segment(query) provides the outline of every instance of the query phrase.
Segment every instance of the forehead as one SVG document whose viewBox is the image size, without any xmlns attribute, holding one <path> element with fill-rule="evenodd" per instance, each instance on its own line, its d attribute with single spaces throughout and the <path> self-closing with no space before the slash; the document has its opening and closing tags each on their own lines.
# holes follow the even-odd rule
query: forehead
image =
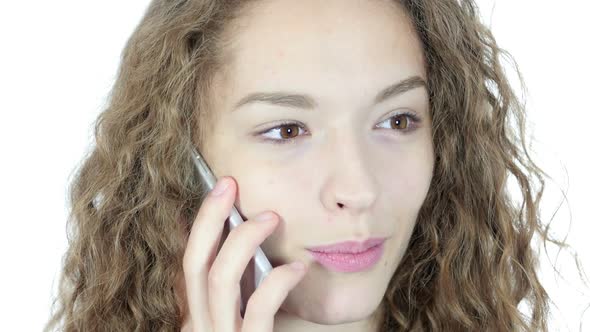
<svg viewBox="0 0 590 332">
<path fill-rule="evenodd" d="M 255 1 L 233 27 L 230 72 L 230 82 L 235 93 L 243 94 L 261 91 L 289 91 L 308 92 L 320 99 L 335 95 L 356 98 L 366 95 L 367 100 L 372 99 L 376 90 L 415 74 L 426 78 L 421 47 L 411 22 L 401 7 L 394 2 L 349 0 L 300 0 L 296 1 L 282 0 Z"/>
</svg>

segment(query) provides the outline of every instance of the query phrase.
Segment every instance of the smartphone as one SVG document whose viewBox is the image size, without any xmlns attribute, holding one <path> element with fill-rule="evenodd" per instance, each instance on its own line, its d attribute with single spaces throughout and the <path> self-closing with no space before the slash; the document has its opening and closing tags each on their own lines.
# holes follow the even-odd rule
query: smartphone
<svg viewBox="0 0 590 332">
<path fill-rule="evenodd" d="M 255 284 L 254 287 L 257 288 L 264 279 L 272 270 L 272 266 L 259 245 L 256 249 L 254 256 L 254 280 Z M 192 152 L 192 159 L 209 193 L 213 189 L 217 181 L 217 179 L 199 152 L 193 147 Z M 243 219 L 234 204 L 228 218 L 230 231 L 245 221 Z M 244 304 L 241 300 L 241 313 L 244 314 Z"/>
</svg>

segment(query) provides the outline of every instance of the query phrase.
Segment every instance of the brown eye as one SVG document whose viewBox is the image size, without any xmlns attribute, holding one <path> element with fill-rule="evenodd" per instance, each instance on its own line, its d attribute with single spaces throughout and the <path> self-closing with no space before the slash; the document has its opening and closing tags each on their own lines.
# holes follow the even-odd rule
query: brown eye
<svg viewBox="0 0 590 332">
<path fill-rule="evenodd" d="M 390 119 L 391 123 L 391 127 L 395 129 L 405 130 L 406 129 L 408 125 L 408 121 L 407 116 L 403 115 L 399 116 L 395 116 Z"/>
<path fill-rule="evenodd" d="M 262 136 L 264 141 L 268 141 L 274 144 L 294 143 L 299 137 L 297 136 L 304 136 L 305 131 L 305 125 L 300 122 L 296 121 L 292 121 L 290 122 L 285 122 L 281 123 L 276 126 L 258 133 L 257 132 L 256 136 Z"/>
<path fill-rule="evenodd" d="M 422 121 L 420 117 L 412 113 L 408 112 L 402 112 L 394 115 L 381 122 L 391 127 L 383 127 L 379 126 L 377 127 L 388 129 L 396 134 L 400 134 L 405 135 L 414 132 L 419 126 Z"/>
<path fill-rule="evenodd" d="M 289 139 L 298 136 L 299 132 L 299 127 L 296 125 L 285 125 L 287 126 L 282 126 L 280 129 L 280 135 L 282 139 Z"/>
</svg>

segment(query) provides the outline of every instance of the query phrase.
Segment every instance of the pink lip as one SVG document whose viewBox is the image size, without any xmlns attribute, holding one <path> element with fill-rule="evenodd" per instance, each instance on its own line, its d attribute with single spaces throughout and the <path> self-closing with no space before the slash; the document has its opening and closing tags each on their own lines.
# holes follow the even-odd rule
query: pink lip
<svg viewBox="0 0 590 332">
<path fill-rule="evenodd" d="M 331 270 L 339 272 L 357 272 L 367 270 L 376 264 L 382 256 L 385 238 L 373 238 L 363 242 L 348 241 L 331 245 L 314 247 L 308 249 L 317 262 Z"/>
<path fill-rule="evenodd" d="M 319 246 L 307 248 L 308 250 L 316 252 L 333 253 L 358 253 L 366 250 L 379 244 L 383 243 L 386 238 L 371 238 L 362 242 L 352 241 L 348 241 L 337 243 L 336 244 Z"/>
</svg>

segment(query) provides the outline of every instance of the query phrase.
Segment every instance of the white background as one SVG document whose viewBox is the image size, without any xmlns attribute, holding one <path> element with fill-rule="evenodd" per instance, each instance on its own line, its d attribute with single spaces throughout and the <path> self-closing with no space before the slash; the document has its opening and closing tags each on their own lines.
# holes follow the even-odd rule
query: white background
<svg viewBox="0 0 590 332">
<path fill-rule="evenodd" d="M 66 248 L 67 184 L 84 154 L 93 143 L 92 124 L 104 106 L 105 98 L 113 82 L 122 48 L 147 6 L 147 1 L 58 1 L 13 1 L 0 3 L 0 223 L 0 250 L 2 269 L 0 273 L 0 329 L 6 331 L 39 331 L 48 317 L 50 301 L 57 285 L 61 256 Z M 590 233 L 587 190 L 590 186 L 588 151 L 590 110 L 588 103 L 590 70 L 588 46 L 590 30 L 588 1 L 479 0 L 484 21 L 490 23 L 500 46 L 512 53 L 520 66 L 528 89 L 529 115 L 536 139 L 534 156 L 556 181 L 547 182 L 547 194 L 542 206 L 545 221 L 555 213 L 561 199 L 560 190 L 566 191 L 568 198 L 557 212 L 553 224 L 556 235 L 562 238 L 570 228 L 567 240 L 577 251 L 586 267 L 590 271 Z M 584 307 L 590 304 L 590 294 L 580 283 L 570 254 L 562 251 L 556 264 L 568 281 L 563 281 L 552 272 L 546 256 L 542 257 L 542 277 L 559 310 L 552 321 L 553 331 L 578 331 Z M 584 330 L 590 331 L 590 309 L 583 316 Z M 550 261 L 555 262 L 555 250 L 550 249 Z"/>
</svg>

